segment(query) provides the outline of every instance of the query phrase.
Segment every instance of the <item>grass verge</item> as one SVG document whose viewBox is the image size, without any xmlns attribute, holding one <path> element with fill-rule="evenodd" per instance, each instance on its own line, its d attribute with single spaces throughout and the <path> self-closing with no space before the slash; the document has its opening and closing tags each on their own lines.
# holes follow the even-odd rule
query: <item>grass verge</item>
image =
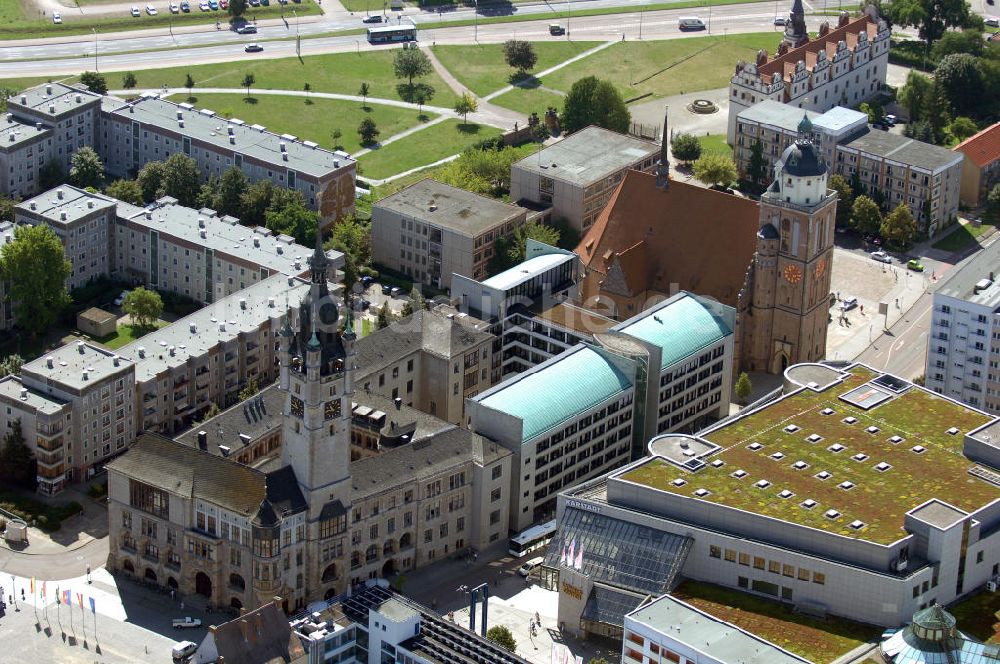
<svg viewBox="0 0 1000 664">
<path fill-rule="evenodd" d="M 833 617 L 822 619 L 812 618 L 793 611 L 791 606 L 745 593 L 713 585 L 687 580 L 672 595 L 720 619 L 732 623 L 812 662 L 829 662 L 880 634 L 880 628 Z"/>
<path fill-rule="evenodd" d="M 991 643 L 1000 643 L 1000 593 L 990 593 L 981 591 L 949 607 L 949 611 L 955 616 L 959 630 L 981 641 Z"/>
<path fill-rule="evenodd" d="M 420 167 L 461 152 L 475 143 L 500 133 L 498 129 L 471 123 L 465 123 L 456 119 L 449 119 L 361 156 L 359 162 L 364 177 L 375 179 L 382 179 L 411 169 Z"/>
<path fill-rule="evenodd" d="M 112 350 L 118 349 L 167 324 L 165 321 L 159 321 L 151 328 L 142 328 L 132 325 L 118 325 L 116 333 L 96 340 L 100 344 Z"/>
<path fill-rule="evenodd" d="M 727 137 L 723 134 L 710 135 L 700 136 L 698 138 L 702 148 L 702 154 L 710 154 L 708 153 L 719 154 L 731 158 L 733 157 L 733 151 L 726 141 Z"/>
<path fill-rule="evenodd" d="M 933 244 L 931 248 L 952 252 L 958 251 L 965 248 L 974 242 L 985 233 L 993 227 L 994 225 L 984 222 L 977 227 L 971 222 L 957 225 L 954 229 L 945 236 Z"/>
<path fill-rule="evenodd" d="M 301 96 L 252 95 L 248 98 L 240 94 L 199 94 L 194 90 L 198 107 L 210 108 L 224 117 L 253 118 L 253 122 L 262 125 L 279 134 L 286 133 L 317 142 L 324 147 L 333 149 L 332 130 L 339 129 L 342 135 L 339 142 L 348 153 L 362 148 L 357 129 L 364 117 L 372 118 L 379 130 L 381 138 L 388 138 L 419 123 L 417 111 L 393 106 L 368 104 L 365 111 L 360 102 L 308 98 Z M 175 95 L 174 101 L 186 101 L 186 95 Z"/>
<path fill-rule="evenodd" d="M 12 513 L 23 519 L 30 525 L 34 525 L 45 532 L 54 532 L 60 529 L 62 521 L 82 512 L 82 507 L 77 501 L 64 502 L 49 504 L 33 498 L 10 492 L 0 492 L 0 508 Z"/>
</svg>

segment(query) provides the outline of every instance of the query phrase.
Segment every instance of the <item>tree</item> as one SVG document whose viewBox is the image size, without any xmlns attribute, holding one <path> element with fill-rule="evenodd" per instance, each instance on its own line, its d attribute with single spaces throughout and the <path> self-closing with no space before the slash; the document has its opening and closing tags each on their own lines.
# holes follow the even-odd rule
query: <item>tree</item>
<svg viewBox="0 0 1000 664">
<path fill-rule="evenodd" d="M 963 53 L 979 56 L 983 54 L 985 47 L 985 43 L 981 31 L 971 30 L 946 32 L 932 47 L 932 57 L 935 61 L 939 61 L 947 55 Z"/>
<path fill-rule="evenodd" d="M 18 375 L 25 361 L 19 354 L 11 354 L 0 361 L 0 378 L 10 375 Z"/>
<path fill-rule="evenodd" d="M 454 111 L 463 115 L 463 123 L 467 123 L 467 115 L 471 112 L 475 112 L 478 108 L 478 101 L 470 92 L 465 91 L 456 103 L 454 107 Z"/>
<path fill-rule="evenodd" d="M 137 180 L 118 179 L 109 184 L 105 191 L 106 194 L 115 198 L 141 207 L 144 203 L 143 191 Z"/>
<path fill-rule="evenodd" d="M 894 246 L 902 248 L 910 244 L 915 236 L 917 231 L 916 222 L 908 206 L 903 202 L 882 220 L 879 233 Z"/>
<path fill-rule="evenodd" d="M 137 80 L 135 74 L 130 71 L 124 74 L 122 81 L 123 88 L 127 89 L 131 89 L 135 88 L 137 84 Z"/>
<path fill-rule="evenodd" d="M 0 195 L 0 221 L 13 221 L 14 217 L 14 212 L 16 204 L 16 201 L 6 196 Z"/>
<path fill-rule="evenodd" d="M 968 115 L 979 115 L 984 82 L 978 58 L 972 55 L 964 53 L 946 55 L 940 62 L 935 72 L 935 81 L 940 83 L 944 90 L 945 96 L 957 114 Z"/>
<path fill-rule="evenodd" d="M 315 236 L 318 226 L 318 215 L 307 208 L 300 199 L 290 204 L 279 207 L 273 206 L 265 212 L 265 224 L 267 228 L 275 232 L 292 236 L 300 245 L 311 246 L 315 243 Z"/>
<path fill-rule="evenodd" d="M 8 281 L 7 296 L 12 303 L 15 316 L 19 325 L 28 330 L 33 337 L 47 330 L 70 302 L 65 283 L 72 271 L 71 263 L 66 260 L 62 243 L 48 225 L 20 225 L 14 228 L 14 239 L 0 248 L 0 281 Z"/>
<path fill-rule="evenodd" d="M 734 387 L 734 393 L 740 401 L 745 403 L 746 401 L 752 393 L 752 384 L 747 372 L 741 372 L 739 375 Z"/>
<path fill-rule="evenodd" d="M 195 207 L 199 209 L 202 208 L 210 208 L 214 209 L 218 201 L 219 179 L 216 175 L 212 174 L 207 181 L 200 186 L 199 192 L 195 200 Z"/>
<path fill-rule="evenodd" d="M 361 143 L 364 145 L 370 145 L 375 143 L 380 133 L 374 121 L 369 117 L 365 117 L 360 124 L 357 131 L 361 139 Z"/>
<path fill-rule="evenodd" d="M 994 223 L 1000 222 L 1000 184 L 996 184 L 992 188 L 987 196 L 986 203 L 986 218 Z"/>
<path fill-rule="evenodd" d="M 360 86 L 358 91 L 358 95 L 363 97 L 363 108 L 367 108 L 367 96 L 369 95 L 370 89 L 368 82 L 362 82 Z"/>
<path fill-rule="evenodd" d="M 609 664 L 607 660 L 606 659 L 602 657 L 597 657 L 599 658 L 593 658 L 589 660 L 588 664 Z"/>
<path fill-rule="evenodd" d="M 418 104 L 418 116 L 423 116 L 422 111 L 422 106 L 428 102 L 433 96 L 435 91 L 433 87 L 429 85 L 420 85 L 413 91 L 412 98 L 412 103 Z"/>
<path fill-rule="evenodd" d="M 916 27 L 920 37 L 928 47 L 943 36 L 947 28 L 964 28 L 970 21 L 969 7 L 965 0 L 894 0 L 886 9 L 886 15 L 895 25 Z"/>
<path fill-rule="evenodd" d="M 238 393 L 238 401 L 244 401 L 249 399 L 259 393 L 259 387 L 256 378 L 251 378 L 243 389 Z"/>
<path fill-rule="evenodd" d="M 558 229 L 539 222 L 530 222 L 519 227 L 510 236 L 497 239 L 494 248 L 494 255 L 490 263 L 490 271 L 495 274 L 512 267 L 525 260 L 526 245 L 529 238 L 553 246 L 557 246 L 560 239 L 560 233 Z"/>
<path fill-rule="evenodd" d="M 244 15 L 247 10 L 247 0 L 230 0 L 227 10 L 229 15 L 234 18 L 238 18 Z"/>
<path fill-rule="evenodd" d="M 200 174 L 197 164 L 194 159 L 182 153 L 174 153 L 164 164 L 162 188 L 165 195 L 176 198 L 181 205 L 190 207 L 195 201 L 200 189 Z"/>
<path fill-rule="evenodd" d="M 495 643 L 499 646 L 511 652 L 515 652 L 516 648 L 516 641 L 509 628 L 503 625 L 496 625 L 488 629 L 486 636 L 487 639 Z"/>
<path fill-rule="evenodd" d="M 397 78 L 407 78 L 409 87 L 413 85 L 413 79 L 426 76 L 432 72 L 432 65 L 427 55 L 419 49 L 413 48 L 409 49 L 400 49 L 395 51 L 393 61 L 394 73 Z"/>
<path fill-rule="evenodd" d="M 838 196 L 836 215 L 836 225 L 842 227 L 846 226 L 850 223 L 851 213 L 853 202 L 853 191 L 846 179 L 837 173 L 829 177 L 828 184 L 829 188 L 837 192 Z"/>
<path fill-rule="evenodd" d="M 562 125 L 566 132 L 571 133 L 590 125 L 596 125 L 622 134 L 628 131 L 631 118 L 629 111 L 614 85 L 609 82 L 590 76 L 578 80 L 573 84 L 565 100 Z"/>
<path fill-rule="evenodd" d="M 345 298 L 349 295 L 352 287 L 357 281 L 361 270 L 370 265 L 372 258 L 372 252 L 370 223 L 357 219 L 351 215 L 335 224 L 330 238 L 325 245 L 326 248 L 332 248 L 343 253 L 345 258 L 344 270 Z"/>
<path fill-rule="evenodd" d="M 86 85 L 89 90 L 97 94 L 103 95 L 107 94 L 108 90 L 107 82 L 104 76 L 96 72 L 85 71 L 79 77 L 80 83 Z"/>
<path fill-rule="evenodd" d="M 974 135 L 978 132 L 978 127 L 975 122 L 970 118 L 962 116 L 955 118 L 950 124 L 948 129 L 952 136 L 960 142 Z"/>
<path fill-rule="evenodd" d="M 241 83 L 241 86 L 247 88 L 247 96 L 249 99 L 250 93 L 250 89 L 256 82 L 255 75 L 251 72 L 247 72 L 244 76 Z"/>
<path fill-rule="evenodd" d="M 156 291 L 139 286 L 128 293 L 123 302 L 122 307 L 123 311 L 129 315 L 134 325 L 143 330 L 150 329 L 163 312 L 163 300 Z"/>
<path fill-rule="evenodd" d="M 924 103 L 924 99 L 929 92 L 932 85 L 932 80 L 926 76 L 912 69 L 907 76 L 906 82 L 903 87 L 899 90 L 898 97 L 899 102 L 907 109 L 910 121 L 914 122 L 920 119 Z"/>
<path fill-rule="evenodd" d="M 219 181 L 217 200 L 213 207 L 222 214 L 226 215 L 237 216 L 241 214 L 243 194 L 248 190 L 249 182 L 241 169 L 234 166 L 226 170 Z"/>
<path fill-rule="evenodd" d="M 694 176 L 701 181 L 716 187 L 727 187 L 737 179 L 738 173 L 735 165 L 732 159 L 722 154 L 714 153 L 709 153 L 700 157 L 694 164 Z"/>
<path fill-rule="evenodd" d="M 272 202 L 274 186 L 270 180 L 265 179 L 248 186 L 245 192 L 241 195 L 240 206 L 240 217 L 242 225 L 251 226 L 261 226 L 265 224 L 265 214 Z"/>
<path fill-rule="evenodd" d="M 386 327 L 390 324 L 392 318 L 389 309 L 388 301 L 386 301 L 378 311 L 376 321 L 376 329 L 382 329 Z"/>
<path fill-rule="evenodd" d="M 948 97 L 940 78 L 936 77 L 924 99 L 921 114 L 930 130 L 931 138 L 930 142 L 938 144 L 944 140 L 944 129 L 950 121 L 950 106 Z M 923 136 L 920 140 L 926 140 Z"/>
<path fill-rule="evenodd" d="M 186 75 L 184 87 L 188 89 L 188 97 L 189 99 L 193 97 L 193 89 L 195 86 L 195 81 L 189 72 Z"/>
<path fill-rule="evenodd" d="M 333 142 L 333 146 L 335 150 L 343 149 L 343 145 L 339 142 L 342 137 L 342 132 L 340 128 L 334 128 L 331 132 L 331 137 Z"/>
<path fill-rule="evenodd" d="M 161 197 L 166 171 L 166 164 L 161 161 L 152 161 L 146 163 L 139 172 L 136 180 L 142 192 L 142 197 L 144 202 L 149 202 Z"/>
<path fill-rule="evenodd" d="M 81 188 L 92 187 L 98 187 L 102 184 L 104 177 L 104 166 L 95 150 L 87 145 L 78 149 L 71 158 L 70 180 L 73 185 Z"/>
<path fill-rule="evenodd" d="M 196 418 L 196 421 L 200 422 L 204 422 L 209 420 L 214 417 L 220 414 L 221 410 L 217 403 L 211 401 L 210 404 L 206 411 L 202 414 L 200 418 Z"/>
<path fill-rule="evenodd" d="M 305 100 L 305 104 L 313 104 L 312 100 L 308 97 L 311 90 L 311 85 L 308 81 L 303 84 L 303 90 L 305 94 L 306 98 Z"/>
<path fill-rule="evenodd" d="M 851 217 L 854 227 L 861 233 L 865 235 L 879 233 L 882 223 L 882 214 L 874 200 L 866 195 L 859 195 L 854 200 L 851 211 Z"/>
<path fill-rule="evenodd" d="M 702 147 L 698 138 L 691 134 L 687 133 L 678 133 L 670 142 L 671 151 L 675 159 L 688 164 L 698 159 L 702 153 Z"/>
<path fill-rule="evenodd" d="M 42 190 L 46 190 L 63 183 L 66 179 L 66 174 L 61 162 L 55 159 L 51 159 L 39 170 L 39 185 Z"/>
<path fill-rule="evenodd" d="M 37 476 L 36 462 L 32 453 L 25 442 L 22 432 L 20 419 L 15 419 L 10 423 L 10 427 L 3 441 L 3 445 L 0 449 L 0 483 L 19 486 L 28 489 L 34 489 Z"/>
<path fill-rule="evenodd" d="M 532 43 L 527 41 L 517 40 L 509 40 L 504 43 L 503 48 L 505 60 L 508 66 L 518 70 L 519 73 L 524 74 L 534 68 L 537 62 L 537 57 Z"/>
<path fill-rule="evenodd" d="M 767 168 L 767 162 L 764 156 L 763 143 L 758 138 L 751 146 L 750 158 L 748 162 L 747 171 L 747 179 L 754 184 L 759 184 L 765 179 Z"/>
</svg>

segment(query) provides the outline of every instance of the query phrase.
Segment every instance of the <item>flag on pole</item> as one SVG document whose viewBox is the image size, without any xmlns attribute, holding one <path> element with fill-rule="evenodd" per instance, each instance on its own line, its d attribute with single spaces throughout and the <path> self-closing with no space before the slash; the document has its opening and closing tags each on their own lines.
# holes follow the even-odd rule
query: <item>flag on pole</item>
<svg viewBox="0 0 1000 664">
<path fill-rule="evenodd" d="M 72 606 L 72 596 L 70 590 L 66 590 L 63 594 L 63 599 L 65 604 L 70 607 Z"/>
<path fill-rule="evenodd" d="M 551 651 L 550 664 L 559 664 L 559 653 L 557 644 L 553 642 L 551 646 Z"/>
<path fill-rule="evenodd" d="M 32 595 L 34 596 L 36 591 L 35 578 L 31 576 L 30 583 L 30 587 Z"/>
<path fill-rule="evenodd" d="M 58 585 L 55 592 L 55 597 L 57 605 L 61 604 L 61 595 Z"/>
<path fill-rule="evenodd" d="M 43 581 L 43 582 L 41 586 L 41 596 L 44 600 L 46 597 L 46 581 Z"/>
<path fill-rule="evenodd" d="M 577 554 L 575 561 L 574 566 L 576 570 L 582 570 L 583 560 L 583 551 L 584 547 L 581 543 L 578 549 Z"/>
<path fill-rule="evenodd" d="M 572 567 L 575 559 L 575 545 L 576 543 L 575 538 L 569 543 L 568 555 L 568 559 L 567 566 Z"/>
<path fill-rule="evenodd" d="M 82 593 L 76 593 L 77 601 L 79 608 L 84 609 L 84 606 Z"/>
<path fill-rule="evenodd" d="M 94 598 L 92 597 L 88 597 L 89 601 L 91 612 L 96 615 L 96 603 Z"/>
<path fill-rule="evenodd" d="M 560 564 L 565 566 L 566 562 L 566 545 L 563 543 L 560 548 L 561 548 L 560 555 Z"/>
</svg>

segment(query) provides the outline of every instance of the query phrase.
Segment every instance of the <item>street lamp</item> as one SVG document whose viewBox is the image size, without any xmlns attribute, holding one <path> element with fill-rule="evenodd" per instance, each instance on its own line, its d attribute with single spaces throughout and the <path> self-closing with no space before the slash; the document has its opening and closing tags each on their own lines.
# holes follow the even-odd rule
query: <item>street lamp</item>
<svg viewBox="0 0 1000 664">
<path fill-rule="evenodd" d="M 91 28 L 94 34 L 95 42 L 95 73 L 98 73 L 98 40 L 96 30 L 96 28 Z"/>
<path fill-rule="evenodd" d="M 566 31 L 567 41 L 570 37 L 570 31 L 571 9 L 571 0 L 567 0 L 567 26 Z"/>
<path fill-rule="evenodd" d="M 474 42 L 478 44 L 478 0 L 475 0 L 474 15 Z"/>
<path fill-rule="evenodd" d="M 643 21 L 645 4 L 640 5 L 640 11 L 639 34 L 639 40 L 642 40 L 642 35 Z"/>
</svg>

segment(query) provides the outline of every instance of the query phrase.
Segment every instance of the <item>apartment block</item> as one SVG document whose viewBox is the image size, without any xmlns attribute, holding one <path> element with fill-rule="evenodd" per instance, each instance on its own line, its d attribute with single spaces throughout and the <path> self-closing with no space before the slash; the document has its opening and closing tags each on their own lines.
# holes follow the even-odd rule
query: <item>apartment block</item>
<svg viewBox="0 0 1000 664">
<path fill-rule="evenodd" d="M 957 217 L 963 172 L 963 155 L 947 149 L 889 132 L 870 128 L 865 114 L 838 106 L 823 113 L 814 113 L 768 99 L 740 112 L 737 118 L 734 153 L 739 171 L 745 175 L 749 166 L 753 145 L 760 140 L 768 167 L 761 184 L 769 184 L 773 179 L 776 166 L 786 148 L 797 140 L 799 124 L 805 114 L 812 124 L 814 143 L 822 153 L 831 172 L 842 176 L 849 181 L 859 181 L 869 195 L 881 200 L 885 208 L 890 210 L 904 203 L 910 208 L 921 232 L 935 235 L 951 225 Z"/>
<path fill-rule="evenodd" d="M 737 118 L 742 111 L 761 101 L 773 100 L 811 111 L 823 112 L 837 106 L 854 106 L 876 95 L 885 84 L 890 44 L 890 27 L 871 9 L 866 9 L 866 15 L 852 20 L 846 11 L 841 14 L 834 29 L 826 22 L 821 23 L 815 39 L 803 32 L 801 44 L 782 43 L 773 57 L 762 49 L 753 62 L 739 61 L 730 85 L 727 140 L 730 145 L 735 145 Z"/>
<path fill-rule="evenodd" d="M 960 268 L 952 270 L 933 293 L 932 316 L 927 345 L 927 358 L 925 370 L 926 386 L 933 391 L 994 414 L 1000 414 L 1000 284 L 996 283 L 997 267 L 1000 263 L 1000 246 L 994 243 L 982 250 Z"/>
<path fill-rule="evenodd" d="M 660 150 L 658 144 L 594 126 L 589 126 L 566 137 L 513 164 L 511 168 L 511 200 L 518 202 L 524 201 L 551 208 L 550 214 L 553 219 L 565 219 L 574 230 L 583 234 L 593 224 L 628 170 L 652 171 Z"/>
<path fill-rule="evenodd" d="M 962 169 L 961 200 L 966 206 L 975 207 L 984 203 L 989 192 L 1000 180 L 1000 123 L 996 123 L 962 142 L 952 149 L 963 156 Z"/>
<path fill-rule="evenodd" d="M 443 289 L 450 289 L 453 273 L 480 280 L 485 279 L 496 241 L 509 236 L 527 221 L 527 210 L 429 179 L 425 179 L 381 200 L 373 205 L 371 230 L 374 262 L 405 274 L 419 282 Z"/>
</svg>

